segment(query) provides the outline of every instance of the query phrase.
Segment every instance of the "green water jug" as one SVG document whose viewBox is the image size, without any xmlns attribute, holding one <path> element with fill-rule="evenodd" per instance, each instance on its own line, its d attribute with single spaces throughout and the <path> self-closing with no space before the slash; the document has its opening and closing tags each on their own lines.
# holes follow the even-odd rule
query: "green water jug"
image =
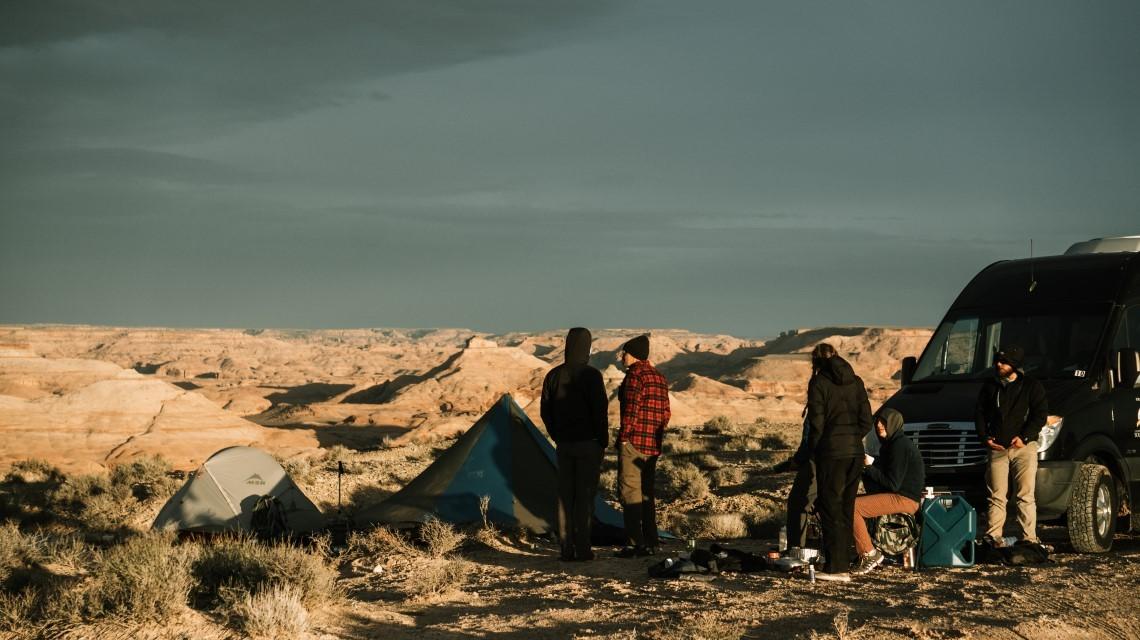
<svg viewBox="0 0 1140 640">
<path fill-rule="evenodd" d="M 947 495 L 924 499 L 920 508 L 922 531 L 919 546 L 919 565 L 925 567 L 966 567 L 973 566 L 975 561 L 974 546 L 977 530 L 977 519 L 975 509 L 960 495 Z"/>
</svg>

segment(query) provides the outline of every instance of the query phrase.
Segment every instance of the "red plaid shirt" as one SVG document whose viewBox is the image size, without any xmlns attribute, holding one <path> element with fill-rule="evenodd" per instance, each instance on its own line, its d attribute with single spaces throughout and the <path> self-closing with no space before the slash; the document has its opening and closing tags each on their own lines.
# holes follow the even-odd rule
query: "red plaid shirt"
<svg viewBox="0 0 1140 640">
<path fill-rule="evenodd" d="M 660 455 L 662 438 L 665 428 L 671 418 L 667 384 L 663 376 L 647 361 L 638 361 L 630 366 L 626 376 L 619 390 L 619 395 L 621 418 L 621 428 L 618 438 L 619 442 L 628 442 L 642 454 L 653 456 Z"/>
</svg>

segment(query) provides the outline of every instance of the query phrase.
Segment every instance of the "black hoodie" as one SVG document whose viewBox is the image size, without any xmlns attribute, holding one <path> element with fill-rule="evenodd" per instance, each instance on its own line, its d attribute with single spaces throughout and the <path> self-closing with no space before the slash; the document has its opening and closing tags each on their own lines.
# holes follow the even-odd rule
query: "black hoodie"
<svg viewBox="0 0 1140 640">
<path fill-rule="evenodd" d="M 863 381 L 855 375 L 850 364 L 840 357 L 834 356 L 819 361 L 808 387 L 809 448 L 813 457 L 842 458 L 863 457 L 863 437 L 873 428 L 870 407 Z"/>
<path fill-rule="evenodd" d="M 607 447 L 609 434 L 606 391 L 601 373 L 588 364 L 592 339 L 590 332 L 584 328 L 573 328 L 567 334 L 565 352 L 565 363 L 552 369 L 543 380 L 540 414 L 550 436 L 557 443 L 566 443 L 596 440 L 603 448 Z"/>
<path fill-rule="evenodd" d="M 886 423 L 887 438 L 881 440 L 879 455 L 875 460 L 873 465 L 864 469 L 864 483 L 868 494 L 885 493 L 899 494 L 916 502 L 920 500 L 925 480 L 924 464 L 917 446 L 905 434 L 903 429 L 904 421 L 902 414 L 892 408 L 881 408 L 876 416 Z"/>
</svg>

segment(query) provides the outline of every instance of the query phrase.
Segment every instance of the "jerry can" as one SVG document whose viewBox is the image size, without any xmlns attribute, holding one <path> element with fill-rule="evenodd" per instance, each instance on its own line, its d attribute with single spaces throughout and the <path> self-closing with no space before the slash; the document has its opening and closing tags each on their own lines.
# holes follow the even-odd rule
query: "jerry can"
<svg viewBox="0 0 1140 640">
<path fill-rule="evenodd" d="M 975 510 L 961 495 L 946 495 L 923 499 L 920 509 L 921 521 L 921 533 L 918 557 L 919 565 L 923 567 L 966 567 L 973 566 L 975 561 L 975 547 L 974 542 L 977 532 L 977 518 Z"/>
</svg>

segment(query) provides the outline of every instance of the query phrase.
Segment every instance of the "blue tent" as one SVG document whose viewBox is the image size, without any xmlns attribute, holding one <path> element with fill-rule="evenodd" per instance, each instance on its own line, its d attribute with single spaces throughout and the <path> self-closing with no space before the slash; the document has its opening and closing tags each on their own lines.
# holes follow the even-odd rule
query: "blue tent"
<svg viewBox="0 0 1140 640">
<path fill-rule="evenodd" d="M 554 447 L 509 395 L 505 395 L 432 464 L 400 491 L 379 504 L 361 511 L 355 518 L 357 525 L 383 524 L 414 527 L 432 517 L 455 524 L 481 522 L 480 500 L 484 495 L 489 499 L 488 520 L 504 527 L 522 527 L 539 534 L 556 532 L 557 467 Z M 622 515 L 598 497 L 596 501 L 592 536 L 594 544 L 620 544 L 625 536 Z"/>
</svg>

